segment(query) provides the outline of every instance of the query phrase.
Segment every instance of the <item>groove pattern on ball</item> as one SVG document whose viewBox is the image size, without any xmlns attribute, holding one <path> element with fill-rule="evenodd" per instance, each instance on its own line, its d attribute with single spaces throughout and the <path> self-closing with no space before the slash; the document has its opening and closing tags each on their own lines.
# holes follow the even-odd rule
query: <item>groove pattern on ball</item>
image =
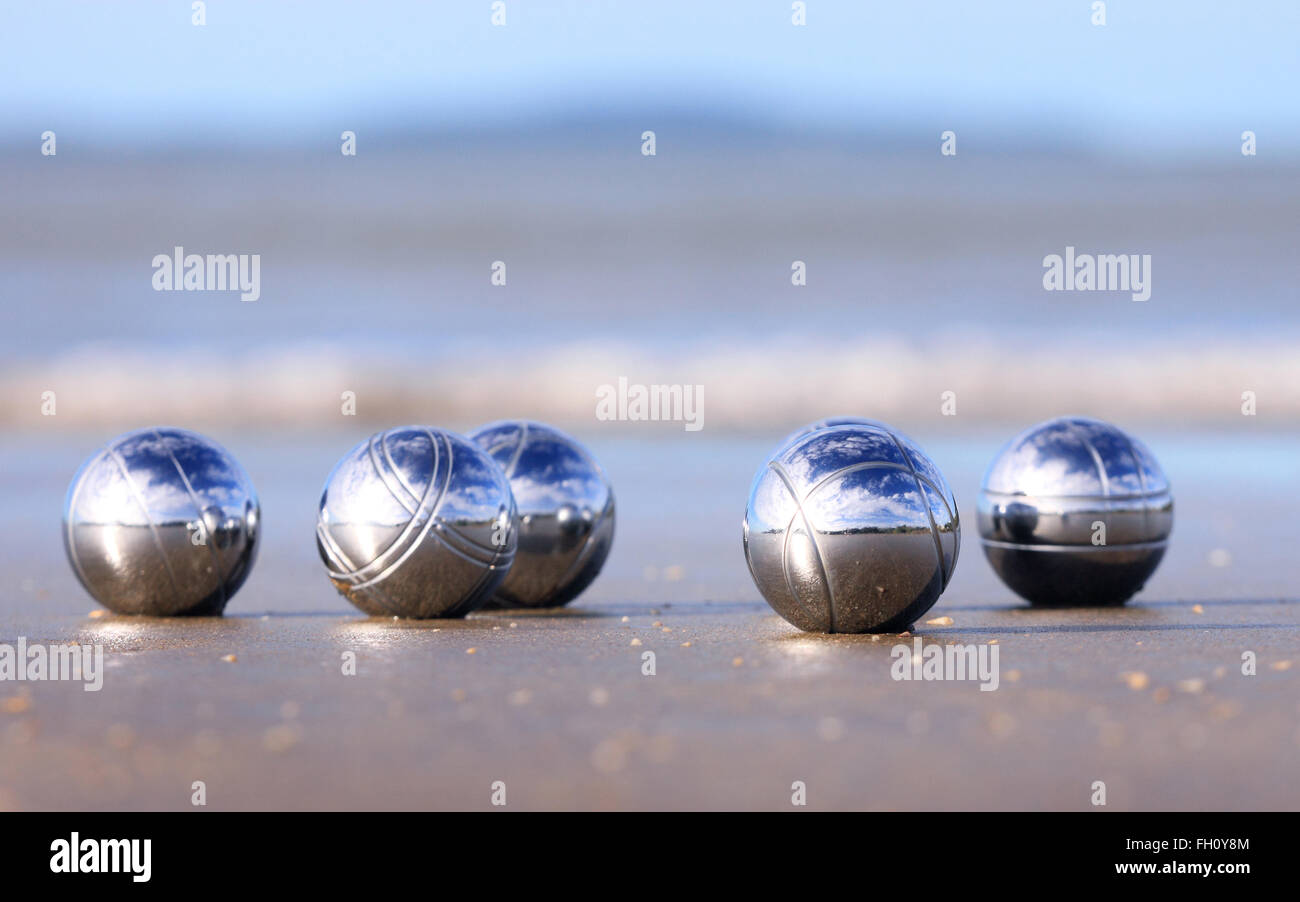
<svg viewBox="0 0 1300 902">
<path fill-rule="evenodd" d="M 1140 590 L 1163 558 L 1173 526 L 1173 502 L 1170 485 L 1151 452 L 1143 444 L 1111 424 L 1085 417 L 1063 417 L 1037 424 L 1011 440 L 995 458 L 985 476 L 978 501 L 977 521 L 986 558 L 1007 586 L 1031 603 L 1046 606 L 1121 605 Z"/>
<path fill-rule="evenodd" d="M 160 616 L 219 615 L 247 577 L 256 558 L 261 511 L 250 479 L 235 459 L 216 442 L 188 430 L 154 426 L 118 436 L 84 462 L 69 487 L 64 510 L 64 544 L 77 579 L 98 602 L 117 613 Z"/>
<path fill-rule="evenodd" d="M 502 470 L 474 444 L 452 432 L 424 426 L 406 426 L 375 434 L 358 445 L 341 460 L 327 480 L 320 504 L 317 527 L 318 550 L 335 587 L 362 611 L 370 615 L 421 618 L 462 616 L 482 605 L 509 572 L 517 548 L 513 500 Z"/>
<path fill-rule="evenodd" d="M 955 498 L 938 468 L 909 438 L 880 422 L 842 418 L 809 426 L 786 439 L 754 477 L 744 524 L 744 545 L 750 572 L 764 597 L 779 614 L 801 629 L 824 632 L 899 631 L 907 628 L 937 601 L 955 569 L 960 543 L 960 526 Z"/>
</svg>

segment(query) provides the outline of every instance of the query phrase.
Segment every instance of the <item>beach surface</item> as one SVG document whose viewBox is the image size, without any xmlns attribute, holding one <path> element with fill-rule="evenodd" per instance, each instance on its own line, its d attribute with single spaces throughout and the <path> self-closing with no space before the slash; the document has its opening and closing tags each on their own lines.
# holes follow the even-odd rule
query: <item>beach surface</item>
<svg viewBox="0 0 1300 902">
<path fill-rule="evenodd" d="M 201 780 L 209 809 L 489 809 L 503 782 L 507 809 L 786 809 L 801 782 L 809 809 L 1089 809 L 1101 780 L 1109 809 L 1295 809 L 1300 802 L 1300 596 L 1290 574 L 1289 507 L 1297 482 L 1288 436 L 1144 435 L 1170 474 L 1178 507 L 1172 550 L 1143 593 L 1123 609 L 1032 610 L 1002 587 L 982 557 L 971 514 L 981 469 L 1003 437 L 915 434 L 952 481 L 967 528 L 953 584 L 910 636 L 825 636 L 802 633 L 775 615 L 758 596 L 744 567 L 739 530 L 747 485 L 771 437 L 641 441 L 614 433 L 589 438 L 619 493 L 619 529 L 607 570 L 573 607 L 557 612 L 491 612 L 456 621 L 404 622 L 362 618 L 329 586 L 312 543 L 313 503 L 330 465 L 355 439 L 350 434 L 238 435 L 226 440 L 263 490 L 264 548 L 252 575 L 221 619 L 165 620 L 99 614 L 71 574 L 58 541 L 58 501 L 84 449 L 65 435 L 9 440 L 0 454 L 15 476 L 2 528 L 5 579 L 0 588 L 0 642 L 101 644 L 104 650 L 103 688 L 94 693 L 73 682 L 0 683 L 0 804 L 9 809 L 187 809 Z M 979 681 L 896 681 L 894 648 L 959 643 L 998 649 L 997 689 L 982 692 Z M 1247 651 L 1255 658 L 1255 675 L 1242 673 Z"/>
</svg>

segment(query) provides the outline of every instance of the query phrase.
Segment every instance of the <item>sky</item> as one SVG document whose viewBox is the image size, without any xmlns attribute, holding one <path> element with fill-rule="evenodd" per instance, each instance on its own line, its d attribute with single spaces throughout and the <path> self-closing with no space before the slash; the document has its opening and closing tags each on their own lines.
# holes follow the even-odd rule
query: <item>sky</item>
<svg viewBox="0 0 1300 902">
<path fill-rule="evenodd" d="M 1198 155 L 1239 144 L 1242 130 L 1256 131 L 1262 154 L 1300 150 L 1300 6 L 1292 0 L 1109 0 L 1105 26 L 1092 25 L 1092 0 L 1004 0 L 1000 2 L 807 0 L 807 26 L 792 26 L 790 0 L 549 0 L 505 0 L 506 26 L 492 26 L 492 0 L 391 0 L 387 2 L 209 0 L 205 27 L 192 26 L 190 0 L 115 3 L 44 0 L 0 7 L 0 142 L 20 141 L 47 128 L 72 130 L 89 143 L 291 143 L 348 121 L 389 129 L 499 126 L 596 108 L 607 111 L 669 110 L 740 117 L 774 127 L 869 132 L 886 127 L 992 128 L 1117 152 Z"/>
</svg>

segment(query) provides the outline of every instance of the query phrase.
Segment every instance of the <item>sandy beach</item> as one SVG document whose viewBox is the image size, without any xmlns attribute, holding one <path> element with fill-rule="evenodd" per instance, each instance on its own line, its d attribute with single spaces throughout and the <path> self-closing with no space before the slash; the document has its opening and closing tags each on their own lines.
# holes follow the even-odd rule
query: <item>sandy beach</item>
<svg viewBox="0 0 1300 902">
<path fill-rule="evenodd" d="M 1291 590 L 1285 522 L 1298 477 L 1274 458 L 1288 454 L 1290 436 L 1260 437 L 1238 453 L 1239 466 L 1222 466 L 1231 437 L 1145 435 L 1174 483 L 1178 522 L 1169 556 L 1141 596 L 1121 610 L 1031 610 L 1001 586 L 983 558 L 968 513 L 984 462 L 998 446 L 998 436 L 915 432 L 949 476 L 967 526 L 954 582 L 911 637 L 823 636 L 801 633 L 772 613 L 748 581 L 738 528 L 748 481 L 769 440 L 762 437 L 641 442 L 614 432 L 589 438 L 619 492 L 619 529 L 607 571 L 571 609 L 553 613 L 499 612 L 457 621 L 400 622 L 362 618 L 328 584 L 312 544 L 312 502 L 333 458 L 350 444 L 347 432 L 228 437 L 262 492 L 266 540 L 258 565 L 222 619 L 166 620 L 95 616 L 58 546 L 58 500 L 83 450 L 66 436 L 8 439 L 0 455 L 15 478 L 0 533 L 6 579 L 0 587 L 0 642 L 103 644 L 104 688 L 93 694 L 72 683 L 5 683 L 0 694 L 0 804 L 15 809 L 186 809 L 199 779 L 212 809 L 480 809 L 490 807 L 493 783 L 504 780 L 510 809 L 784 809 L 795 781 L 804 781 L 810 809 L 1088 809 L 1094 780 L 1107 783 L 1108 807 L 1124 809 L 1276 809 L 1300 805 L 1293 776 L 1300 749 L 1300 601 Z M 897 681 L 891 675 L 892 649 L 920 637 L 925 644 L 997 644 L 1001 681 L 994 692 L 970 682 Z M 1257 675 L 1240 673 L 1245 651 L 1257 656 Z M 655 652 L 655 675 L 642 673 L 646 651 Z M 356 675 L 343 675 L 345 653 L 355 654 Z"/>
<path fill-rule="evenodd" d="M 1003 681 L 995 692 L 980 692 L 976 683 L 900 682 L 890 679 L 891 647 L 910 638 L 800 635 L 760 603 L 594 606 L 552 615 L 474 615 L 460 622 L 394 623 L 333 614 L 230 617 L 189 623 L 111 618 L 4 619 L 2 630 L 38 641 L 103 643 L 108 663 L 101 694 L 71 684 L 32 684 L 21 712 L 4 714 L 5 807 L 185 810 L 194 780 L 204 781 L 212 809 L 488 809 L 494 782 L 505 781 L 508 807 L 524 809 L 780 809 L 790 807 L 792 783 L 803 780 L 813 809 L 1088 809 L 1096 779 L 1106 782 L 1110 809 L 1293 809 L 1300 801 L 1292 778 L 1300 741 L 1296 701 L 1300 607 L 1294 601 L 1145 602 L 1114 612 L 1043 612 L 1000 605 L 944 608 L 953 625 L 917 627 L 924 643 L 999 643 Z M 1255 650 L 1261 667 L 1254 678 L 1238 673 L 1241 649 Z M 356 653 L 357 675 L 341 675 L 341 655 Z M 655 651 L 656 675 L 642 675 L 642 653 Z"/>
</svg>

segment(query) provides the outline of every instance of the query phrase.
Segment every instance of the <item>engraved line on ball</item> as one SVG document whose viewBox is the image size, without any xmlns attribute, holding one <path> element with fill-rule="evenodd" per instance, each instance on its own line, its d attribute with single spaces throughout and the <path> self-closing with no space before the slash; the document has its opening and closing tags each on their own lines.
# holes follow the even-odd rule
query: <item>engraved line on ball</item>
<svg viewBox="0 0 1300 902">
<path fill-rule="evenodd" d="M 507 551 L 513 555 L 515 545 L 513 528 L 507 531 L 508 540 L 500 546 L 492 544 L 484 544 L 460 531 L 456 526 L 441 517 L 436 517 L 435 522 L 435 529 L 446 536 L 449 544 L 454 539 L 462 544 L 461 551 L 468 557 L 473 558 L 475 551 L 483 554 L 490 560 Z"/>
<path fill-rule="evenodd" d="M 1149 501 L 1172 493 L 1167 489 L 1160 489 L 1147 491 L 1143 493 L 1105 494 L 1054 494 L 1030 493 L 1019 491 L 1002 491 L 991 489 L 982 489 L 982 494 L 989 496 L 996 496 L 1004 498 L 1016 498 L 1049 501 Z"/>
<path fill-rule="evenodd" d="M 1081 430 L 1077 428 L 1077 424 L 1072 421 L 1067 422 L 1068 431 L 1078 440 L 1082 443 L 1092 458 L 1097 469 L 1102 485 L 1102 494 L 1106 496 L 1110 495 L 1109 477 L 1103 460 L 1100 454 L 1093 444 Z"/>
<path fill-rule="evenodd" d="M 483 567 L 479 577 L 475 582 L 470 592 L 466 593 L 466 599 L 475 598 L 480 594 L 486 584 L 499 568 L 500 563 L 509 564 L 513 562 L 514 555 L 512 550 L 509 560 L 502 562 L 495 561 Z"/>
<path fill-rule="evenodd" d="M 421 497 L 407 481 L 402 471 L 397 466 L 390 453 L 388 439 L 397 430 L 390 430 L 372 437 L 372 443 L 377 439 L 392 472 L 403 489 L 409 493 L 411 500 L 418 504 Z M 440 461 L 440 456 L 438 444 L 434 437 L 433 433 L 426 429 L 425 433 L 429 437 L 432 449 L 433 459 L 429 472 L 431 481 L 436 477 Z M 441 495 L 434 505 L 435 511 L 441 503 Z M 401 503 L 401 497 L 397 492 L 393 492 L 395 498 Z M 384 478 L 383 472 L 377 465 L 381 478 Z M 408 508 L 408 512 L 414 515 L 416 510 Z M 450 458 L 447 465 L 450 467 Z"/>
<path fill-rule="evenodd" d="M 920 483 L 933 489 L 956 524 L 955 514 L 947 508 L 947 502 L 943 497 L 944 493 L 927 478 L 910 467 L 888 461 L 866 461 L 847 466 L 827 474 L 808 490 L 802 500 L 795 496 L 798 509 L 791 517 L 786 526 L 787 545 L 789 530 L 796 517 L 802 513 L 802 502 L 816 493 L 829 482 L 850 473 L 873 469 L 890 469 L 911 474 Z M 918 486 L 920 493 L 920 501 L 928 512 L 929 506 L 923 490 Z M 942 553 L 939 549 L 939 570 L 943 577 Z M 931 533 L 937 540 L 937 536 L 932 525 Z M 768 466 L 777 467 L 774 462 Z"/>
<path fill-rule="evenodd" d="M 387 439 L 391 432 L 371 436 L 370 449 L 372 460 L 378 474 L 393 497 L 412 518 L 418 516 L 421 499 L 392 458 Z M 436 530 L 446 534 L 447 538 L 442 544 L 454 551 L 462 551 L 461 556 L 472 563 L 487 565 L 497 561 L 501 556 L 502 548 L 485 546 L 459 531 L 456 527 L 440 516 L 433 515 Z M 376 438 L 389 471 L 386 473 L 375 451 Z M 433 444 L 434 461 L 430 472 L 436 475 L 439 457 L 436 444 Z M 461 549 L 455 548 L 450 540 L 454 537 L 466 546 Z M 487 555 L 487 560 L 479 560 L 473 556 L 475 550 Z M 397 480 L 399 488 L 394 488 L 389 475 Z M 509 549 L 512 557 L 514 549 Z"/>
<path fill-rule="evenodd" d="M 368 451 L 372 466 L 376 475 L 388 490 L 390 494 L 404 509 L 408 515 L 414 516 L 421 501 L 421 496 L 412 489 L 403 477 L 392 458 L 385 440 L 386 436 L 382 433 L 376 433 L 368 439 Z M 377 443 L 382 450 L 384 461 L 380 460 L 379 454 L 376 450 Z M 437 467 L 436 460 L 430 474 L 436 474 Z M 409 493 L 410 499 L 414 504 L 409 503 L 405 495 Z M 392 477 L 396 477 L 397 485 L 393 484 Z"/>
<path fill-rule="evenodd" d="M 179 598 L 180 594 L 173 570 L 162 543 L 161 538 L 153 519 L 152 515 L 144 501 L 143 497 L 131 477 L 124 461 L 115 447 L 111 447 L 107 450 L 117 465 L 128 487 L 144 515 L 154 540 L 155 545 L 160 555 L 172 586 L 173 598 Z"/>
<path fill-rule="evenodd" d="M 170 445 L 156 429 L 152 432 L 166 452 L 177 472 L 196 511 L 196 516 L 203 529 L 208 529 L 203 505 Z M 218 587 L 221 594 L 221 606 L 223 609 L 228 600 L 225 585 L 226 571 L 216 547 L 216 536 L 204 536 L 205 542 L 211 554 L 216 572 Z"/>
<path fill-rule="evenodd" d="M 826 475 L 804 494 L 805 499 L 810 497 L 816 492 L 820 490 L 825 483 L 842 475 L 862 470 L 873 469 L 892 469 L 904 472 L 916 472 L 902 465 L 887 461 L 867 461 L 847 466 Z M 915 473 L 919 481 L 933 489 L 943 502 L 943 491 L 922 474 Z M 950 516 L 956 519 L 955 512 L 948 510 Z M 944 501 L 945 509 L 947 509 L 946 501 Z"/>
<path fill-rule="evenodd" d="M 942 579 L 942 586 L 941 590 L 946 589 L 949 579 L 949 575 L 945 566 L 942 546 L 930 503 L 915 466 L 910 456 L 896 435 L 891 432 L 890 436 L 906 462 L 916 482 L 920 500 L 925 511 L 930 525 L 930 529 L 936 552 L 938 566 Z M 941 499 L 943 493 L 938 493 Z"/>
<path fill-rule="evenodd" d="M 400 556 L 374 576 L 354 584 L 354 589 L 362 589 L 381 581 L 393 573 L 418 549 L 436 522 L 435 511 L 443 499 L 450 483 L 454 465 L 454 451 L 448 438 L 442 436 L 447 445 L 446 475 L 436 498 L 431 507 L 427 508 L 422 498 L 421 511 L 424 515 L 423 522 L 415 535 L 415 526 L 418 521 L 415 517 L 407 523 L 398 539 L 383 554 L 387 554 L 405 540 Z M 382 556 L 362 569 L 367 571 L 379 563 Z M 425 429 L 431 443 L 437 443 L 433 433 Z M 431 477 L 430 484 L 426 489 L 425 500 L 434 481 Z M 433 458 L 437 461 L 437 454 L 435 449 Z"/>
<path fill-rule="evenodd" d="M 783 573 L 792 598 L 815 622 L 820 620 L 819 616 L 807 610 L 794 586 L 789 567 L 789 558 L 788 554 L 793 522 L 796 517 L 802 518 L 815 554 L 825 589 L 827 602 L 828 632 L 835 632 L 835 606 L 833 590 L 829 574 L 825 566 L 817 535 L 803 507 L 803 503 L 789 476 L 779 462 L 773 461 L 768 465 L 779 477 L 795 504 L 795 511 L 786 527 L 783 538 L 782 559 Z M 806 497 L 810 497 L 814 492 L 810 491 Z"/>
<path fill-rule="evenodd" d="M 519 430 L 517 435 L 515 448 L 508 464 L 504 469 L 505 475 L 508 479 L 513 476 L 515 470 L 527 443 L 528 429 L 528 425 L 526 421 L 521 421 Z"/>
<path fill-rule="evenodd" d="M 1168 547 L 1169 539 L 1164 539 L 1141 542 L 1100 545 L 1085 544 L 1075 545 L 1045 544 L 1029 544 L 982 538 L 982 544 L 989 547 L 1028 551 L 1098 553 L 1133 550 L 1146 550 Z"/>
<path fill-rule="evenodd" d="M 323 524 L 318 523 L 317 530 L 318 539 L 332 562 L 334 568 L 327 568 L 327 574 L 334 580 L 345 583 L 350 581 L 350 573 L 355 572 L 356 566 L 328 532 Z M 388 601 L 386 596 L 376 587 L 365 593 L 366 597 L 376 597 L 377 603 L 390 614 L 398 614 L 398 607 Z"/>
<path fill-rule="evenodd" d="M 350 563 L 351 571 L 334 574 L 340 580 L 351 582 L 353 589 L 360 589 L 381 578 L 402 562 L 417 547 L 433 520 L 431 508 L 423 517 L 415 511 L 392 543 L 359 567 Z M 429 502 L 429 495 L 437 478 L 438 448 L 432 434 L 425 430 L 432 447 L 434 469 L 430 469 L 429 482 L 420 501 L 419 512 L 425 512 Z M 450 455 L 448 456 L 447 475 L 432 506 L 437 506 L 451 479 Z M 383 486 L 395 500 L 401 501 L 388 483 L 383 481 Z M 400 551 L 400 557 L 390 568 L 385 561 Z M 422 526 L 420 534 L 411 544 L 411 538 L 418 526 Z M 371 578 L 367 574 L 377 568 L 381 570 L 377 577 Z M 373 456 L 373 434 L 369 448 Z M 372 465 L 377 463 L 372 455 Z"/>
<path fill-rule="evenodd" d="M 430 506 L 429 497 L 436 481 L 436 470 L 432 470 L 430 480 L 420 501 L 419 514 L 412 516 L 392 543 L 380 552 L 370 561 L 348 572 L 337 573 L 338 578 L 352 583 L 353 588 L 363 588 L 385 577 L 404 561 L 417 548 L 433 522 L 432 511 L 441 500 L 451 477 L 451 458 L 449 449 L 446 476 L 434 502 Z M 435 467 L 439 458 L 433 435 L 425 430 L 430 439 Z M 395 554 L 399 555 L 397 560 L 390 565 L 386 561 Z M 377 568 L 379 572 L 373 578 L 369 574 Z M 384 483 L 385 487 L 393 495 L 391 487 Z M 419 536 L 415 535 L 418 528 Z"/>
<path fill-rule="evenodd" d="M 1132 457 L 1139 481 L 1139 485 L 1144 495 L 1147 494 L 1147 490 L 1144 467 L 1137 454 L 1132 437 L 1125 433 L 1121 433 L 1127 445 L 1129 452 Z M 1151 530 L 1150 521 L 1150 505 L 1144 505 L 1142 511 L 1142 523 L 1144 534 L 1150 534 Z"/>
<path fill-rule="evenodd" d="M 509 554 L 512 560 L 514 555 L 514 549 L 499 548 L 480 545 L 451 528 L 446 522 L 439 519 L 435 521 L 433 538 L 439 542 L 450 551 L 467 561 L 482 566 L 490 566 L 505 554 Z M 482 559 L 474 556 L 469 549 L 458 547 L 450 541 L 449 536 L 453 536 L 467 543 L 471 549 L 482 552 L 487 555 L 487 559 Z"/>
</svg>

